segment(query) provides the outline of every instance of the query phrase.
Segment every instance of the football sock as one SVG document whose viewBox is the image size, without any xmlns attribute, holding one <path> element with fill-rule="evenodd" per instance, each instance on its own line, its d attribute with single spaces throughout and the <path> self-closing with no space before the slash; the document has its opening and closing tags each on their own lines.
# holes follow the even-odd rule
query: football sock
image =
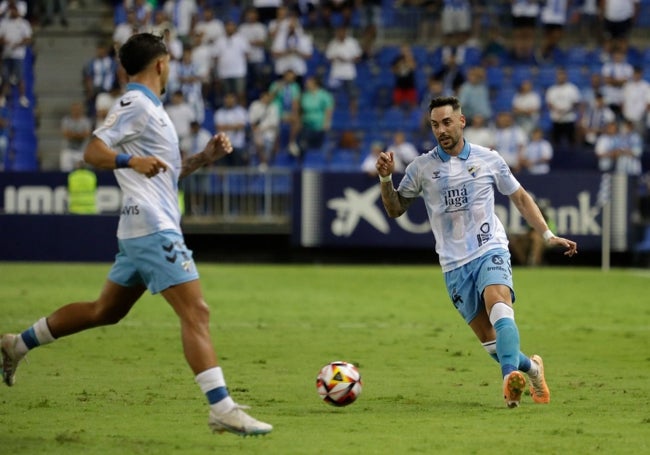
<svg viewBox="0 0 650 455">
<path fill-rule="evenodd" d="M 518 369 L 530 375 L 535 376 L 537 375 L 537 365 L 528 358 L 524 353 L 520 351 L 519 354 L 519 358 Z M 499 362 L 499 358 L 497 354 L 496 345 L 496 340 L 486 342 L 481 344 L 488 353 L 495 361 Z"/>
<path fill-rule="evenodd" d="M 227 412 L 236 405 L 229 395 L 221 367 L 214 367 L 200 373 L 195 378 L 195 379 L 202 391 L 206 396 L 211 408 L 217 413 L 221 414 Z"/>
<path fill-rule="evenodd" d="M 512 308 L 503 302 L 497 302 L 492 308 L 490 315 L 490 320 L 494 327 L 496 332 L 496 349 L 498 358 L 501 366 L 502 374 L 505 378 L 511 372 L 519 369 L 519 336 L 518 329 L 514 320 L 514 312 Z"/>
<path fill-rule="evenodd" d="M 21 333 L 16 344 L 16 353 L 21 356 L 25 354 L 30 350 L 36 347 L 48 344 L 56 340 L 51 333 L 45 317 L 43 317 L 36 322 L 36 323 L 26 330 Z"/>
</svg>

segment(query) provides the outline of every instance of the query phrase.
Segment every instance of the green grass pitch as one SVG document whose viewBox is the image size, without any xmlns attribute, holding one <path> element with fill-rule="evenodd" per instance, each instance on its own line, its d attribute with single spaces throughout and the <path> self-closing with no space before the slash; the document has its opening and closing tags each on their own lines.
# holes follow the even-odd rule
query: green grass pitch
<svg viewBox="0 0 650 455">
<path fill-rule="evenodd" d="M 205 295 L 212 309 L 212 334 L 233 398 L 252 407 L 251 414 L 274 425 L 274 432 L 265 437 L 251 438 L 211 434 L 207 427 L 207 406 L 182 355 L 177 318 L 161 297 L 147 294 L 120 324 L 85 332 L 31 352 L 19 370 L 14 388 L 0 387 L 0 454 L 415 454 L 506 454 L 510 453 L 589 454 L 650 454 L 650 270 L 615 270 L 605 273 L 592 268 L 515 268 L 516 312 L 523 352 L 543 355 L 552 396 L 551 405 L 535 405 L 527 394 L 518 409 L 510 410 L 503 405 L 499 366 L 489 358 L 448 300 L 438 266 L 231 265 L 199 263 Z M 64 303 L 96 298 L 110 265 L 0 263 L 0 331 L 19 331 Z M 348 408 L 335 408 L 319 400 L 314 380 L 320 366 L 335 359 L 358 363 L 365 384 L 361 397 Z"/>
</svg>

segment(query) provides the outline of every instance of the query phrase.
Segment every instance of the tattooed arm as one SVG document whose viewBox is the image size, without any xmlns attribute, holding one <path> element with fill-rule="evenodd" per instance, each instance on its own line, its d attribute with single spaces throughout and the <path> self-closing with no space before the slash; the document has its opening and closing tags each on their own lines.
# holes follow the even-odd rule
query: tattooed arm
<svg viewBox="0 0 650 455">
<path fill-rule="evenodd" d="M 220 133 L 213 136 L 202 152 L 183 159 L 180 175 L 180 179 L 184 178 L 200 168 L 222 158 L 228 154 L 232 153 L 233 149 L 227 134 Z"/>
<path fill-rule="evenodd" d="M 394 165 L 393 152 L 382 152 L 379 156 L 376 165 L 377 171 L 380 177 L 381 193 L 382 201 L 387 214 L 392 218 L 396 218 L 402 215 L 415 200 L 411 198 L 406 198 L 402 196 L 394 189 L 392 180 L 390 178 L 394 169 Z"/>
</svg>

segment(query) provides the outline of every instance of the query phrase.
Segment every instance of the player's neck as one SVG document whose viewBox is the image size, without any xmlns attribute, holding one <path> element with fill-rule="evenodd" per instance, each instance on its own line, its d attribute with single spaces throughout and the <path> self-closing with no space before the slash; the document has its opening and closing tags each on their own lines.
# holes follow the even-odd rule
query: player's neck
<svg viewBox="0 0 650 455">
<path fill-rule="evenodd" d="M 137 83 L 146 86 L 154 94 L 159 97 L 160 97 L 162 90 L 160 83 L 159 77 L 156 75 L 152 75 L 144 73 L 135 75 L 129 78 L 129 82 L 133 83 Z"/>
</svg>

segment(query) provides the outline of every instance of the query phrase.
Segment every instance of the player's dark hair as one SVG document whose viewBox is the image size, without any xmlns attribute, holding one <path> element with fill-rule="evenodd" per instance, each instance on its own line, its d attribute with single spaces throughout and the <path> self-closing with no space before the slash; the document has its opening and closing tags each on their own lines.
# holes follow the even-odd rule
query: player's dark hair
<svg viewBox="0 0 650 455">
<path fill-rule="evenodd" d="M 169 54 L 162 37 L 149 33 L 140 33 L 131 36 L 119 49 L 119 59 L 127 74 L 132 76 L 140 72 L 150 64 L 155 59 L 163 55 Z"/>
<path fill-rule="evenodd" d="M 461 107 L 459 99 L 453 96 L 446 97 L 438 97 L 434 98 L 430 101 L 429 108 L 429 115 L 433 109 L 436 108 L 448 105 L 451 106 L 454 111 L 458 111 Z"/>
</svg>

